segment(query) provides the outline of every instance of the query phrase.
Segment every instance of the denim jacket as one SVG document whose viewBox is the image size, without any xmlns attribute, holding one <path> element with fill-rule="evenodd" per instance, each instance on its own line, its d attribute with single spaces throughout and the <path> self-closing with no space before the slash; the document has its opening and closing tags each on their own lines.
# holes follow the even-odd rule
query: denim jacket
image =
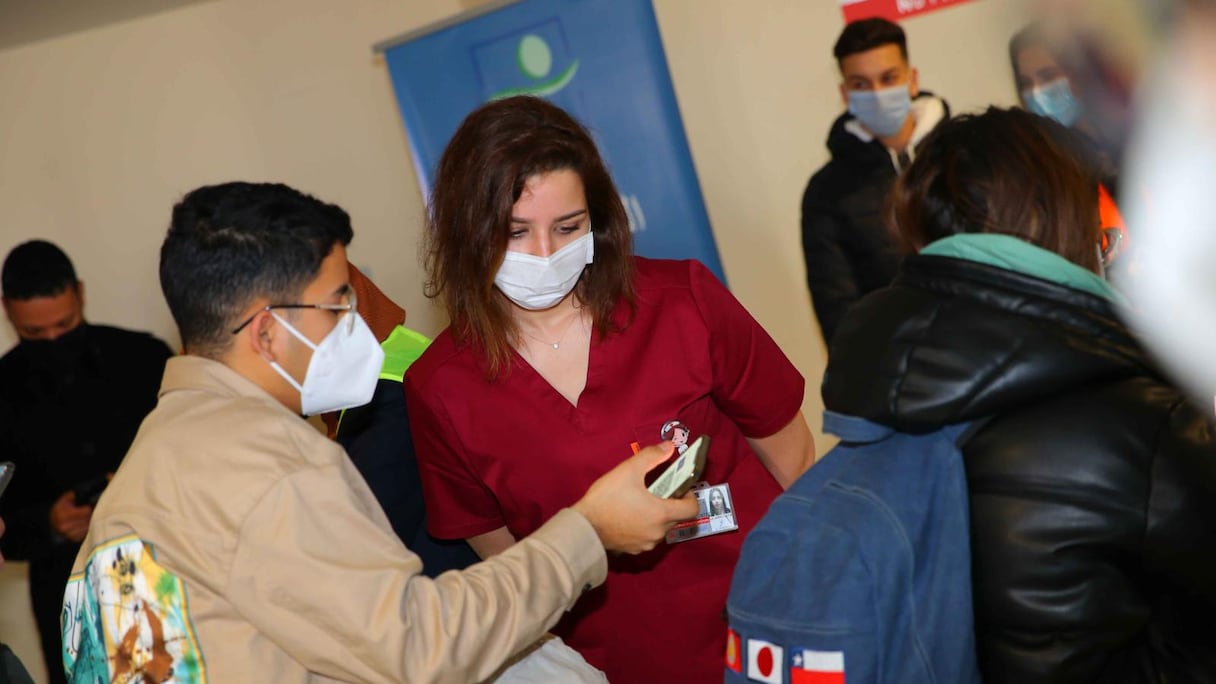
<svg viewBox="0 0 1216 684">
<path fill-rule="evenodd" d="M 845 682 L 862 682 L 978 684 L 972 605 L 967 484 L 959 443 L 969 425 L 961 424 L 923 435 L 904 434 L 860 418 L 827 412 L 824 428 L 842 441 L 780 497 L 744 542 L 727 603 L 729 625 L 725 682 Z"/>
</svg>

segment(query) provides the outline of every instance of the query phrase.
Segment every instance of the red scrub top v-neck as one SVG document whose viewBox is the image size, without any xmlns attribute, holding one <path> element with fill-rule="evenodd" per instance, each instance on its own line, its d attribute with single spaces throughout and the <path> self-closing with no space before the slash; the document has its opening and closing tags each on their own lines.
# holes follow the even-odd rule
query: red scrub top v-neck
<svg viewBox="0 0 1216 684">
<path fill-rule="evenodd" d="M 723 613 L 731 575 L 744 537 L 781 491 L 745 440 L 775 434 L 799 413 L 805 381 L 764 330 L 705 267 L 694 261 L 635 259 L 636 308 L 632 320 L 624 303 L 613 314 L 624 330 L 592 338 L 585 389 L 574 406 L 516 354 L 508 371 L 488 381 L 482 359 L 468 346 L 457 346 L 449 331 L 442 332 L 404 378 L 407 404 L 422 476 L 430 531 L 440 538 L 466 538 L 506 526 L 517 539 L 527 536 L 555 513 L 577 501 L 595 479 L 632 454 L 631 446 L 657 444 L 664 424 L 677 419 L 690 429 L 689 442 L 706 433 L 712 440 L 703 479 L 712 484 L 729 483 L 739 530 L 661 547 L 643 555 L 610 557 L 608 582 L 584 596 L 554 631 L 615 682 L 715 681 L 721 678 L 726 629 Z"/>
</svg>

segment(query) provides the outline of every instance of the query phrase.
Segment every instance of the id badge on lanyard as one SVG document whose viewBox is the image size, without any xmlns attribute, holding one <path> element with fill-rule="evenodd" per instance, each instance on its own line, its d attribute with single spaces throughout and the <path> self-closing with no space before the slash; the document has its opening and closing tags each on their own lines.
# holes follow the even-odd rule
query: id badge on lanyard
<svg viewBox="0 0 1216 684">
<path fill-rule="evenodd" d="M 737 530 L 738 526 L 728 483 L 711 485 L 706 482 L 701 482 L 694 486 L 692 491 L 698 502 L 699 510 L 698 517 L 678 523 L 667 533 L 666 540 L 668 544 L 683 542 Z"/>
<path fill-rule="evenodd" d="M 694 518 L 677 523 L 666 535 L 666 542 L 670 544 L 683 542 L 738 530 L 738 526 L 729 484 L 725 483 L 713 485 L 701 480 L 691 487 L 699 506 L 698 515 Z M 700 452 L 705 459 L 703 451 L 708 451 L 709 436 L 703 434 L 691 445 L 686 445 L 692 430 L 681 420 L 670 420 L 664 424 L 660 431 L 660 437 L 665 440 L 671 440 L 681 455 L 691 455 Z"/>
</svg>

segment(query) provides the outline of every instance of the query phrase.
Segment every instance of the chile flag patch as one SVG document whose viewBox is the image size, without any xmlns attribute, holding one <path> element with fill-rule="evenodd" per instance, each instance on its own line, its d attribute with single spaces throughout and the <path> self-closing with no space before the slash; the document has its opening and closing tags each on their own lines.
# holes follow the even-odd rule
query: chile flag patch
<svg viewBox="0 0 1216 684">
<path fill-rule="evenodd" d="M 845 684 L 844 653 L 839 651 L 818 651 L 800 648 L 794 649 L 791 655 L 790 684 Z"/>
</svg>

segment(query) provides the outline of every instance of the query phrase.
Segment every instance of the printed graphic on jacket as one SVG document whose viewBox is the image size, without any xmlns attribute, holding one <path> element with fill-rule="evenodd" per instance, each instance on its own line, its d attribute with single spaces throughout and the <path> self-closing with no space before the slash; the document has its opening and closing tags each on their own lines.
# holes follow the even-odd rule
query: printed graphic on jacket
<svg viewBox="0 0 1216 684">
<path fill-rule="evenodd" d="M 179 579 L 156 563 L 152 549 L 132 534 L 111 541 L 93 550 L 82 573 L 71 576 L 66 589 L 62 619 L 64 667 L 75 684 L 113 683 L 118 684 L 203 683 L 207 681 L 203 658 L 190 622 L 184 587 Z"/>
</svg>

